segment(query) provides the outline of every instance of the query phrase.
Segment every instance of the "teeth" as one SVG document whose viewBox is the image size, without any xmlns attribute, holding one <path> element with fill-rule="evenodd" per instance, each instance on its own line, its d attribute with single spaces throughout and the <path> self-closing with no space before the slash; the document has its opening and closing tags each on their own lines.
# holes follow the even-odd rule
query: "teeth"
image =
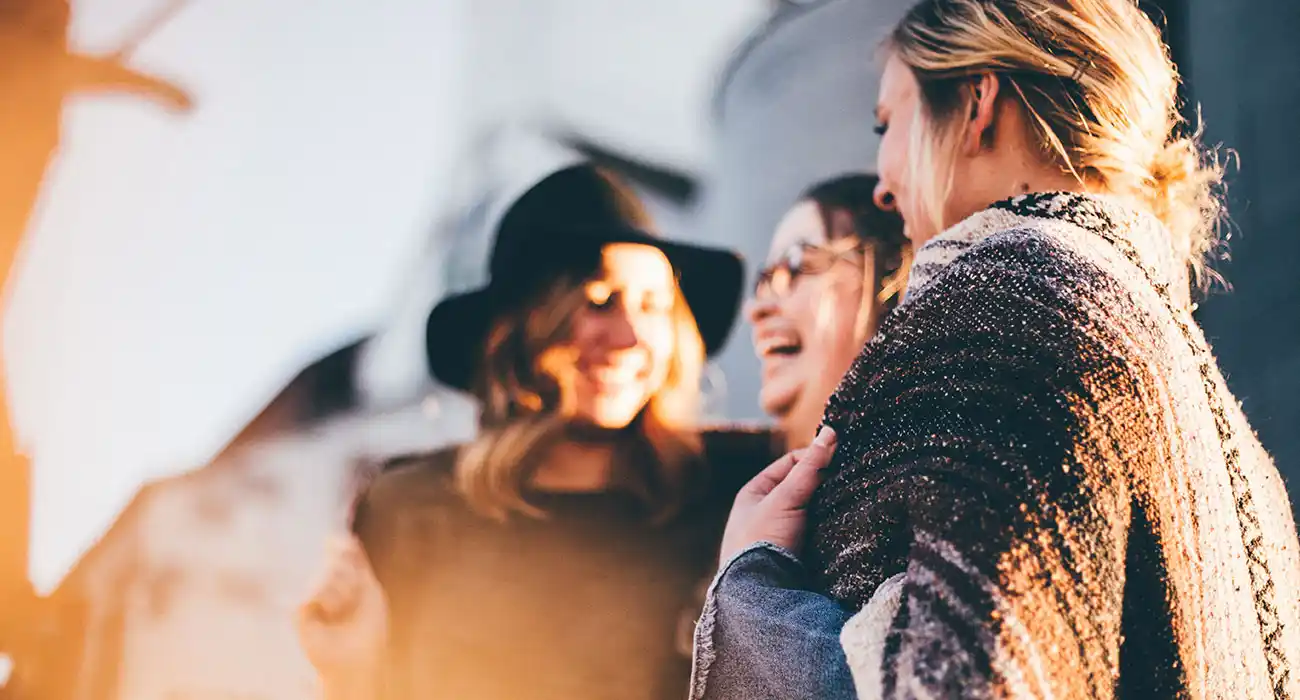
<svg viewBox="0 0 1300 700">
<path fill-rule="evenodd" d="M 800 349 L 800 345 L 796 342 L 791 341 L 787 339 L 775 338 L 769 338 L 762 341 L 758 344 L 758 351 L 761 356 L 766 356 L 776 354 L 792 354 Z"/>
</svg>

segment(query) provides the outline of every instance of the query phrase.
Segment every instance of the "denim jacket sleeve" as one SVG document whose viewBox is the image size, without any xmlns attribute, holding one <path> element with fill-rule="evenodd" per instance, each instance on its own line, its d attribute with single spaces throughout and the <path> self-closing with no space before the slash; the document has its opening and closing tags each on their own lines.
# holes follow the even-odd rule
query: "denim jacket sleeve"
<svg viewBox="0 0 1300 700">
<path fill-rule="evenodd" d="M 840 632 L 849 616 L 835 601 L 808 588 L 804 568 L 792 552 L 762 541 L 739 553 L 723 566 L 708 590 L 703 611 L 695 630 L 690 700 L 803 700 L 855 700 L 857 695 L 840 640 Z"/>
</svg>

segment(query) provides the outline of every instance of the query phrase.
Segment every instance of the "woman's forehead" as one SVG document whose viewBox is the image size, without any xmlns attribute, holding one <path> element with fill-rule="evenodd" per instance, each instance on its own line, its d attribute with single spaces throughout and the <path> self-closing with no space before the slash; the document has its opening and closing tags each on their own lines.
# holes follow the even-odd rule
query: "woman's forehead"
<svg viewBox="0 0 1300 700">
<path fill-rule="evenodd" d="M 914 98 L 917 93 L 918 86 L 910 69 L 895 55 L 890 55 L 885 65 L 881 80 L 879 92 L 879 100 L 876 110 L 878 119 L 888 116 L 882 113 L 891 107 L 896 108 Z"/>
<path fill-rule="evenodd" d="M 792 207 L 779 224 L 773 237 L 769 252 L 769 262 L 784 256 L 791 249 L 801 244 L 824 244 L 827 240 L 819 206 L 813 201 L 805 200 Z"/>
<path fill-rule="evenodd" d="M 613 243 L 605 246 L 602 250 L 602 269 L 598 277 L 608 282 L 622 284 L 637 284 L 651 286 L 671 286 L 674 274 L 672 266 L 664 252 L 653 246 L 634 243 Z"/>
</svg>

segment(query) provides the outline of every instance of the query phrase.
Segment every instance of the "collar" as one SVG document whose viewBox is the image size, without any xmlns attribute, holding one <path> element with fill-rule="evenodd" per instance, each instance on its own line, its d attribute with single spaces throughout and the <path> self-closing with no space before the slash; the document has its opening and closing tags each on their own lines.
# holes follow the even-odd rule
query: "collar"
<svg viewBox="0 0 1300 700">
<path fill-rule="evenodd" d="M 1187 279 L 1184 267 L 1176 262 L 1167 230 L 1156 217 L 1115 197 L 1069 192 L 1048 192 L 1022 195 L 998 202 L 947 229 L 920 247 L 916 254 L 909 277 L 906 298 L 916 295 L 961 254 L 996 233 L 1019 228 L 1029 228 L 1059 235 L 1099 239 L 1112 245 L 1134 264 L 1141 268 L 1156 287 L 1187 289 Z M 1186 300 L 1187 291 L 1172 294 L 1173 298 Z"/>
</svg>

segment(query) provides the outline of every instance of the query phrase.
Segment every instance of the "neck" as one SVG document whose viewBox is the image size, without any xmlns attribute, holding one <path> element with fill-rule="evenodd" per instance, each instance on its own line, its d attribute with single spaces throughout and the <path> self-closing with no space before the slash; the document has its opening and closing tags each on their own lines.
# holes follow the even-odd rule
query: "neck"
<svg viewBox="0 0 1300 700">
<path fill-rule="evenodd" d="M 987 183 L 971 193 L 971 197 L 965 200 L 965 211 L 949 212 L 950 220 L 944 223 L 944 230 L 1000 201 L 1027 194 L 1058 192 L 1088 193 L 1093 189 L 1056 165 L 1045 165 L 1025 155 L 1027 149 L 1013 149 L 1010 157 L 991 160 L 974 169 L 969 178 L 973 182 Z M 930 239 L 914 240 L 913 245 L 918 248 Z M 936 236 L 944 231 L 940 230 L 932 233 Z"/>
<path fill-rule="evenodd" d="M 539 491 L 550 492 L 570 492 L 581 493 L 605 491 L 611 487 L 613 479 L 614 453 L 614 442 L 607 440 L 571 439 L 564 441 L 550 449 L 532 475 L 531 486 Z"/>
<path fill-rule="evenodd" d="M 1074 173 L 1062 166 L 1057 156 L 1044 153 L 1035 139 L 1028 136 L 1032 131 L 1024 126 L 1023 115 L 1019 109 L 1012 109 L 1005 115 L 1010 123 L 1000 131 L 1001 146 L 985 152 L 987 157 L 981 157 L 970 173 L 974 182 L 985 183 L 980 194 L 984 204 L 969 215 L 994 203 L 1027 194 L 1058 192 L 1088 192 L 1090 187 Z"/>
<path fill-rule="evenodd" d="M 1069 173 L 1053 169 L 1048 171 L 1038 171 L 1026 173 L 1023 177 L 1017 178 L 1005 185 L 999 193 L 989 200 L 990 204 L 1017 196 L 1029 194 L 1055 192 L 1062 192 L 1085 193 L 1091 191 L 1088 186 L 1074 177 Z"/>
<path fill-rule="evenodd" d="M 790 451 L 807 447 L 811 442 L 820 423 L 822 406 L 816 406 L 809 410 L 796 410 L 803 407 L 798 407 L 780 421 L 780 428 L 785 450 Z"/>
<path fill-rule="evenodd" d="M 1011 149 L 1006 157 L 997 162 L 990 162 L 982 180 L 988 184 L 982 197 L 984 208 L 997 202 L 1027 194 L 1055 192 L 1086 192 L 1090 189 L 1070 172 L 1053 163 L 1046 163 L 1032 155 L 1032 148 L 1026 144 L 1019 148 Z M 977 213 L 972 211 L 967 214 Z"/>
</svg>

